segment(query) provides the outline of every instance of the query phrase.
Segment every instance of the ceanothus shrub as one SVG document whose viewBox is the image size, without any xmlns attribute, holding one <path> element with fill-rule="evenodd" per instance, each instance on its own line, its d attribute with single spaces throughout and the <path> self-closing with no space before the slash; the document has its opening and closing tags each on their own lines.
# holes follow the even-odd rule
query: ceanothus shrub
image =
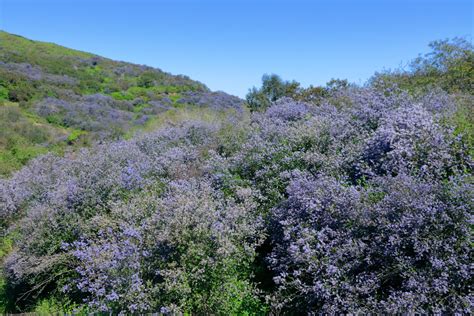
<svg viewBox="0 0 474 316">
<path fill-rule="evenodd" d="M 66 126 L 94 132 L 100 138 L 113 138 L 116 134 L 120 134 L 127 130 L 133 125 L 142 125 L 144 122 L 142 117 L 134 118 L 133 109 L 133 105 L 126 101 L 115 100 L 108 96 L 100 94 L 93 94 L 80 97 L 75 96 L 72 100 L 66 101 L 49 97 L 42 100 L 35 105 L 37 113 L 54 123 Z"/>
<path fill-rule="evenodd" d="M 83 292 L 88 305 L 92 310 L 127 313 L 157 311 L 181 312 L 191 310 L 200 313 L 218 312 L 223 313 L 238 313 L 247 308 L 258 308 L 258 291 L 249 281 L 249 266 L 255 255 L 255 246 L 261 242 L 259 235 L 262 223 L 255 215 L 250 189 L 239 189 L 237 195 L 241 202 L 224 198 L 219 192 L 214 191 L 206 181 L 180 180 L 169 183 L 162 194 L 156 191 L 149 191 L 137 195 L 129 202 L 118 203 L 111 210 L 112 218 L 102 217 L 94 220 L 98 230 L 72 243 L 62 246 L 75 258 L 78 277 L 72 279 L 72 283 L 63 289 L 67 292 Z"/>
<path fill-rule="evenodd" d="M 215 110 L 222 110 L 233 109 L 238 111 L 242 111 L 243 105 L 243 100 L 235 96 L 233 96 L 221 91 L 214 92 L 200 91 L 188 91 L 179 99 L 176 101 L 180 104 L 186 104 L 203 107 L 208 107 Z"/>
<path fill-rule="evenodd" d="M 470 232 L 468 222 L 472 216 L 473 202 L 473 186 L 465 178 L 453 178 L 447 183 L 431 183 L 403 174 L 376 178 L 365 187 L 350 186 L 333 178 L 322 176 L 316 177 L 303 172 L 294 172 L 287 190 L 288 198 L 272 211 L 273 249 L 267 260 L 276 275 L 274 279 L 277 290 L 272 298 L 274 308 L 283 312 L 309 313 L 313 312 L 334 313 L 469 313 L 472 307 L 469 293 L 470 279 Z"/>
<path fill-rule="evenodd" d="M 61 288 L 63 292 L 67 293 L 76 291 L 86 293 L 85 301 L 91 310 L 103 312 L 109 311 L 134 313 L 150 309 L 150 291 L 143 279 L 144 262 L 148 254 L 144 247 L 142 234 L 131 226 L 118 228 L 116 232 L 110 227 L 99 231 L 94 238 L 80 239 L 70 244 L 63 244 L 63 249 L 67 251 L 76 259 L 77 264 L 75 270 L 79 276 Z"/>
<path fill-rule="evenodd" d="M 279 119 L 285 121 L 296 121 L 301 119 L 308 114 L 310 109 L 308 105 L 304 103 L 300 102 L 296 102 L 289 98 L 282 98 L 277 101 L 270 107 L 265 111 L 265 116 L 271 119 Z"/>
<path fill-rule="evenodd" d="M 378 127 L 367 143 L 367 147 L 364 151 L 364 159 L 370 166 L 372 171 L 378 174 L 416 173 L 421 176 L 424 172 L 433 175 L 439 178 L 446 177 L 455 171 L 449 169 L 457 168 L 456 157 L 453 151 L 455 139 L 452 135 L 452 131 L 444 129 L 436 123 L 434 116 L 417 104 L 409 107 L 402 107 L 392 111 L 382 118 Z"/>
</svg>

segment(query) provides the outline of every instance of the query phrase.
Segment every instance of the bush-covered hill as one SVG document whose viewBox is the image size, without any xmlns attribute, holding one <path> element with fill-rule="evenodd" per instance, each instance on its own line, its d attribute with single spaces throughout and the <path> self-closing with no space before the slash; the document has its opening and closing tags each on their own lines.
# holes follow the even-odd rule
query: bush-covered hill
<svg viewBox="0 0 474 316">
<path fill-rule="evenodd" d="M 253 112 L 249 115 L 218 115 L 213 108 L 221 109 L 226 101 L 214 96 L 207 102 L 208 91 L 195 91 L 179 98 L 185 104 L 205 104 L 210 109 L 206 116 L 189 115 L 152 131 L 136 134 L 128 139 L 110 140 L 62 156 L 52 153 L 34 159 L 7 179 L 0 180 L 0 198 L 2 278 L 0 284 L 0 304 L 4 312 L 137 313 L 237 315 L 364 314 L 467 314 L 472 313 L 472 222 L 474 206 L 474 189 L 471 124 L 472 90 L 454 91 L 433 86 L 407 90 L 392 83 L 357 86 L 335 79 L 326 86 L 301 89 L 296 82 L 285 82 L 275 76 L 266 76 L 262 88 L 251 90 L 248 102 Z M 39 110 L 59 106 L 50 99 L 43 99 L 34 106 Z M 91 95 L 81 95 L 81 100 L 72 102 L 86 102 Z"/>
<path fill-rule="evenodd" d="M 100 140 L 117 139 L 129 132 L 144 127 L 165 112 L 190 105 L 215 109 L 241 109 L 242 100 L 221 92 L 211 92 L 205 85 L 180 75 L 176 76 L 151 67 L 115 61 L 95 55 L 74 50 L 53 44 L 34 41 L 0 31 L 0 175 L 8 175 L 11 171 L 19 168 L 34 156 L 51 151 L 61 152 L 71 147 L 79 147 Z"/>
</svg>

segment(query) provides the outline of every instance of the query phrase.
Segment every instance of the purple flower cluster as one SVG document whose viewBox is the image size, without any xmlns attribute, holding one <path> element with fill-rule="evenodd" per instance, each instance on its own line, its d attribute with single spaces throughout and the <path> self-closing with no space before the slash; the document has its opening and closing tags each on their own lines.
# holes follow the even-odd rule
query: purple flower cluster
<svg viewBox="0 0 474 316">
<path fill-rule="evenodd" d="M 461 137 L 455 137 L 447 123 L 456 105 L 451 98 L 438 92 L 419 97 L 412 97 L 396 89 L 381 92 L 368 88 L 348 87 L 334 91 L 317 106 L 284 99 L 277 101 L 264 113 L 254 113 L 249 120 L 231 118 L 218 123 L 190 122 L 137 136 L 130 140 L 108 143 L 61 158 L 51 155 L 41 156 L 9 179 L 0 181 L 0 216 L 17 235 L 15 250 L 3 263 L 9 286 L 38 291 L 34 284 L 46 284 L 48 288 L 64 288 L 64 296 L 93 312 L 132 313 L 156 312 L 218 314 L 271 313 L 469 313 L 472 307 L 470 292 L 470 239 L 474 192 L 471 175 L 473 164 Z M 46 116 L 71 109 L 94 116 L 97 122 L 105 122 L 101 114 L 89 108 L 92 103 L 121 112 L 116 101 L 102 95 L 93 95 L 70 103 L 51 100 L 38 110 Z M 205 94 L 190 94 L 187 103 L 214 105 L 207 103 Z M 221 103 L 235 109 L 237 102 Z M 51 281 L 50 275 L 65 275 Z"/>
<path fill-rule="evenodd" d="M 238 111 L 242 111 L 243 107 L 243 100 L 235 96 L 233 96 L 221 91 L 213 92 L 195 92 L 191 91 L 183 94 L 183 96 L 176 102 L 183 104 L 187 104 L 194 105 L 202 107 L 208 107 L 215 110 L 220 110 L 233 109 Z"/>
<path fill-rule="evenodd" d="M 265 114 L 256 114 L 247 139 L 227 164 L 229 174 L 219 179 L 237 179 L 241 182 L 250 181 L 259 193 L 260 211 L 269 213 L 272 250 L 268 254 L 267 261 L 273 273 L 276 291 L 269 295 L 275 312 L 289 312 L 367 313 L 382 311 L 389 313 L 467 312 L 472 308 L 468 290 L 469 278 L 468 268 L 469 224 L 473 207 L 472 199 L 473 189 L 470 178 L 464 175 L 471 173 L 473 165 L 466 149 L 442 118 L 451 115 L 455 106 L 445 95 L 434 94 L 415 99 L 398 90 L 381 92 L 370 89 L 349 89 L 337 91 L 318 107 L 307 110 L 296 102 L 285 100 L 273 105 Z M 436 267 L 443 265 L 444 270 L 436 270 L 430 262 L 436 262 Z"/>
<path fill-rule="evenodd" d="M 119 132 L 123 132 L 132 126 L 132 124 L 144 124 L 138 119 L 134 119 L 133 106 L 130 102 L 124 101 L 117 101 L 108 96 L 100 94 L 94 94 L 81 97 L 77 97 L 73 100 L 69 101 L 53 98 L 46 98 L 35 105 L 37 113 L 46 118 L 51 122 L 88 131 L 97 132 L 106 136 Z"/>
<path fill-rule="evenodd" d="M 19 74 L 28 78 L 29 79 L 37 81 L 39 80 L 43 80 L 49 83 L 69 86 L 73 86 L 77 85 L 78 81 L 74 78 L 70 77 L 66 75 L 60 75 L 45 73 L 39 66 L 35 66 L 27 63 L 8 63 L 0 62 L 0 68 Z"/>
<path fill-rule="evenodd" d="M 150 308 L 148 303 L 150 294 L 144 283 L 142 272 L 142 265 L 148 254 L 143 248 L 143 239 L 140 232 L 130 227 L 120 228 L 116 233 L 109 227 L 104 231 L 100 230 L 94 239 L 90 237 L 86 240 L 77 240 L 70 244 L 64 244 L 63 249 L 70 252 L 79 263 L 75 269 L 79 276 L 74 282 L 63 287 L 63 292 L 71 292 L 78 291 L 91 295 L 86 298 L 87 305 L 93 310 L 104 312 L 112 310 L 131 313 L 145 311 Z"/>
<path fill-rule="evenodd" d="M 202 149 L 213 145 L 219 126 L 200 122 L 189 122 L 180 127 L 168 128 L 127 141 L 107 144 L 62 158 L 51 155 L 41 156 L 9 179 L 1 182 L 0 208 L 3 222 L 8 223 L 21 216 L 20 220 L 14 225 L 21 235 L 20 247 L 5 260 L 5 271 L 12 284 L 45 282 L 53 272 L 73 265 L 76 276 L 57 283 L 67 285 L 65 295 L 85 296 L 85 303 L 91 310 L 134 312 L 158 310 L 165 306 L 171 310 L 210 310 L 235 311 L 236 306 L 228 306 L 228 302 L 238 298 L 242 303 L 248 300 L 258 301 L 255 286 L 249 282 L 249 271 L 235 272 L 241 266 L 249 265 L 255 255 L 255 247 L 261 240 L 259 233 L 261 222 L 254 208 L 251 190 L 243 188 L 237 192 L 238 201 L 225 197 L 205 178 Z M 215 277 L 215 287 L 209 287 L 210 275 Z M 228 296 L 222 296 L 222 285 L 228 290 Z"/>
<path fill-rule="evenodd" d="M 305 117 L 309 112 L 309 107 L 307 104 L 300 102 L 295 102 L 288 98 L 282 98 L 275 102 L 272 106 L 268 108 L 265 115 L 269 118 L 279 119 L 285 121 L 290 121 L 299 120 Z"/>
<path fill-rule="evenodd" d="M 274 247 L 268 261 L 276 275 L 274 279 L 278 289 L 274 297 L 276 310 L 305 312 L 318 311 L 330 313 L 359 313 L 380 312 L 391 313 L 468 312 L 472 308 L 468 290 L 471 276 L 469 270 L 470 233 L 466 224 L 474 205 L 472 201 L 474 187 L 457 178 L 443 184 L 424 182 L 413 176 L 403 175 L 375 178 L 364 187 L 347 185 L 333 178 L 295 172 L 287 189 L 288 198 L 275 209 L 273 215 Z M 446 196 L 448 187 L 452 193 Z"/>
<path fill-rule="evenodd" d="M 156 310 L 165 308 L 171 310 L 193 305 L 194 309 L 225 310 L 225 302 L 220 291 L 222 287 L 232 286 L 229 279 L 234 270 L 244 263 L 251 261 L 255 254 L 254 246 L 261 241 L 257 237 L 261 222 L 251 214 L 254 206 L 250 201 L 240 204 L 230 200 L 226 201 L 205 182 L 180 180 L 170 182 L 162 196 L 151 190 L 127 202 L 115 203 L 111 210 L 113 218 L 95 218 L 96 230 L 85 232 L 81 239 L 68 244 L 63 244 L 62 248 L 76 259 L 78 277 L 64 288 L 67 293 L 81 292 L 87 294 L 85 301 L 92 310 L 129 313 Z M 251 298 L 255 293 L 250 284 L 245 284 L 247 293 L 238 293 L 246 298 Z M 239 191 L 240 197 L 247 197 L 251 192 L 244 189 Z M 215 288 L 208 283 L 213 277 L 217 283 Z"/>
</svg>

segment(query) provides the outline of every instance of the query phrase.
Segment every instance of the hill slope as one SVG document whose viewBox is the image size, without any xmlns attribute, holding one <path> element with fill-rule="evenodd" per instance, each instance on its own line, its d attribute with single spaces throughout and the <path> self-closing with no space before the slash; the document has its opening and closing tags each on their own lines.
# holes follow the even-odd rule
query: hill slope
<svg viewBox="0 0 474 316">
<path fill-rule="evenodd" d="M 182 108 L 188 105 L 201 107 L 209 106 L 215 109 L 241 108 L 242 102 L 239 98 L 228 95 L 222 92 L 212 92 L 203 84 L 181 75 L 172 75 L 156 68 L 111 60 L 96 55 L 67 48 L 54 44 L 35 41 L 0 31 L 0 167 L 0 175 L 6 175 L 20 167 L 36 155 L 50 151 L 62 151 L 72 146 L 82 146 L 95 141 L 121 137 L 130 130 L 140 129 L 158 116 L 171 109 Z"/>
</svg>

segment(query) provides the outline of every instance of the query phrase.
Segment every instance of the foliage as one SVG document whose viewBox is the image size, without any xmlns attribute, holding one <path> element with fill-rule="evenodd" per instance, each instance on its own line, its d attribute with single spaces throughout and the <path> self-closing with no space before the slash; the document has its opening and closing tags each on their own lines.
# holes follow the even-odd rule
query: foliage
<svg viewBox="0 0 474 316">
<path fill-rule="evenodd" d="M 425 91 L 434 87 L 439 87 L 451 93 L 472 93 L 472 87 L 474 83 L 474 50 L 471 42 L 462 38 L 455 38 L 451 40 L 443 40 L 431 42 L 430 45 L 431 51 L 424 56 L 420 56 L 411 62 L 407 70 L 402 69 L 393 71 L 378 73 L 371 79 L 371 84 L 377 86 L 385 86 L 395 84 L 404 89 L 414 91 L 421 90 Z"/>
<path fill-rule="evenodd" d="M 15 104 L 4 101 L 0 101 L 0 176 L 8 175 L 13 170 L 18 169 L 25 164 L 31 159 L 48 151 L 48 144 L 57 144 L 63 142 L 64 132 L 60 129 L 51 126 L 37 117 L 27 117 L 22 109 Z"/>
<path fill-rule="evenodd" d="M 184 77 L 171 76 L 149 67 L 121 63 L 43 43 L 31 42 L 2 33 L 6 47 L 0 85 L 10 90 L 22 86 L 28 89 L 22 104 L 2 101 L 1 149 L 26 165 L 6 179 L 0 179 L 1 258 L 0 299 L 4 312 L 74 313 L 251 314 L 468 314 L 472 309 L 470 258 L 474 191 L 471 122 L 472 95 L 439 87 L 412 90 L 390 84 L 358 87 L 341 80 L 332 80 L 324 87 L 300 88 L 296 82 L 285 82 L 275 76 L 265 76 L 263 89 L 251 91 L 252 112 L 249 116 L 239 99 L 220 92 L 211 92 Z M 49 153 L 29 160 L 34 147 L 43 153 L 50 149 L 47 144 L 81 145 L 87 138 L 98 142 L 64 155 Z M 461 55 L 439 43 L 437 50 L 443 54 L 431 56 L 439 70 Z M 58 66 L 53 64 L 53 54 L 64 55 Z M 131 133 L 142 127 L 148 132 Z"/>
<path fill-rule="evenodd" d="M 175 101 L 179 104 L 191 104 L 197 106 L 204 107 L 208 107 L 213 110 L 226 109 L 232 109 L 238 111 L 242 111 L 243 107 L 243 101 L 237 97 L 229 95 L 221 91 L 216 92 L 188 92 L 183 94 L 183 96 Z"/>
<path fill-rule="evenodd" d="M 368 313 L 378 311 L 398 313 L 465 312 L 469 310 L 469 221 L 472 209 L 472 161 L 463 142 L 446 123 L 456 110 L 456 102 L 441 92 L 416 98 L 397 90 L 380 92 L 374 88 L 338 88 L 320 107 L 283 98 L 272 104 L 265 113 L 254 113 L 250 122 L 190 122 L 134 137 L 130 140 L 108 143 L 69 157 L 42 156 L 2 184 L 2 220 L 19 231 L 14 248 L 4 263 L 8 294 L 15 297 L 28 292 L 18 303 L 17 310 L 23 310 L 54 292 L 79 307 L 100 312 L 128 312 L 263 313 L 271 307 L 272 312 Z"/>
<path fill-rule="evenodd" d="M 299 87 L 299 83 L 295 82 L 283 81 L 279 76 L 274 74 L 270 75 L 265 74 L 262 78 L 262 87 L 259 89 L 255 88 L 255 87 L 250 90 L 246 97 L 249 108 L 254 111 L 261 110 L 265 110 L 273 102 L 284 96 L 290 97 L 298 91 Z"/>
<path fill-rule="evenodd" d="M 346 80 L 336 79 L 332 79 L 324 86 L 310 86 L 306 88 L 301 87 L 299 82 L 293 81 L 285 81 L 273 73 L 272 75 L 264 75 L 262 78 L 262 87 L 258 89 L 254 87 L 250 89 L 246 97 L 247 104 L 251 111 L 265 111 L 271 104 L 271 103 L 286 97 L 296 100 L 310 103 L 319 104 L 325 99 L 329 98 L 336 92 L 350 87 L 352 85 Z"/>
<path fill-rule="evenodd" d="M 273 268 L 279 274 L 274 278 L 277 285 L 275 308 L 293 312 L 306 313 L 317 310 L 332 313 L 368 313 L 373 312 L 396 313 L 415 313 L 469 312 L 471 306 L 468 288 L 470 282 L 469 263 L 470 235 L 467 223 L 473 207 L 472 200 L 473 187 L 462 179 L 452 179 L 444 184 L 424 182 L 412 176 L 404 175 L 374 178 L 363 187 L 347 186 L 333 178 L 302 173 L 294 173 L 287 189 L 289 197 L 274 213 L 275 246 L 269 260 Z"/>
</svg>

